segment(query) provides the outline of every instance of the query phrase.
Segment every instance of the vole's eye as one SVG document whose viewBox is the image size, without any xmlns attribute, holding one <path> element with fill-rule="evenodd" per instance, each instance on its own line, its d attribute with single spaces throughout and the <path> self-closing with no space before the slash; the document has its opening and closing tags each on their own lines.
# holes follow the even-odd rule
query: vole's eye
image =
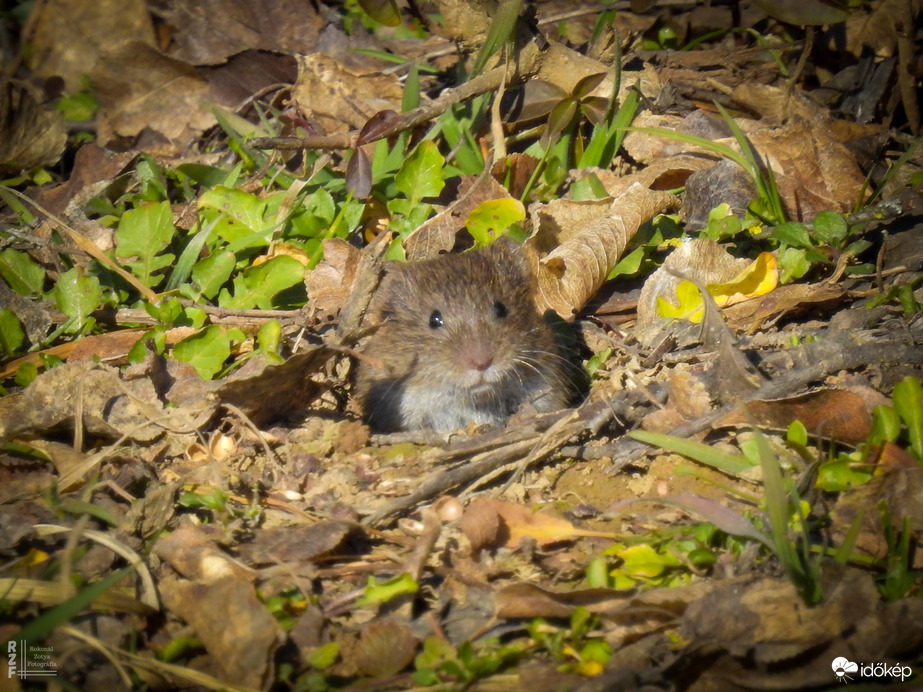
<svg viewBox="0 0 923 692">
<path fill-rule="evenodd" d="M 507 317 L 508 311 L 504 303 L 498 301 L 494 303 L 494 313 L 496 318 L 501 319 Z"/>
<path fill-rule="evenodd" d="M 429 319 L 429 327 L 432 329 L 438 329 L 444 327 L 444 321 L 440 311 L 434 310 L 431 315 Z"/>
</svg>

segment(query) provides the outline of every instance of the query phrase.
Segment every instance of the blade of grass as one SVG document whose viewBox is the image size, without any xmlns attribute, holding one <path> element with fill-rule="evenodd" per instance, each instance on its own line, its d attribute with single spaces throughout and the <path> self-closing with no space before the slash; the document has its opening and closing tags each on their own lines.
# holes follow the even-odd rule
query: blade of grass
<svg viewBox="0 0 923 692">
<path fill-rule="evenodd" d="M 706 444 L 665 434 L 638 430 L 628 433 L 630 437 L 646 444 L 659 447 L 683 455 L 720 471 L 736 475 L 753 470 L 754 464 L 744 456 L 724 452 Z"/>
<path fill-rule="evenodd" d="M 489 58 L 497 52 L 511 37 L 517 21 L 524 0 L 500 0 L 495 15 L 484 43 L 476 58 L 469 76 L 469 80 L 477 76 L 483 69 Z"/>
<path fill-rule="evenodd" d="M 106 578 L 90 585 L 66 601 L 40 615 L 26 625 L 13 636 L 17 639 L 33 642 L 41 640 L 53 631 L 57 627 L 71 620 L 90 605 L 94 600 L 135 570 L 136 565 L 131 565 L 122 569 Z"/>
<path fill-rule="evenodd" d="M 751 175 L 757 185 L 761 195 L 769 204 L 773 214 L 776 218 L 777 223 L 781 223 L 786 220 L 772 170 L 762 159 L 735 121 L 716 100 L 714 104 L 724 119 L 736 140 L 743 154 L 750 164 Z"/>
</svg>

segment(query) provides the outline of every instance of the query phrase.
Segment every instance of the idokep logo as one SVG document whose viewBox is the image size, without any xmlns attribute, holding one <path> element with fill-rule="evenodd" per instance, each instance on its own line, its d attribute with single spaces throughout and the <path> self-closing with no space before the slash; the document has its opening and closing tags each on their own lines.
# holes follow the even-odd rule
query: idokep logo
<svg viewBox="0 0 923 692">
<path fill-rule="evenodd" d="M 832 663 L 832 669 L 839 682 L 847 683 L 853 680 L 852 674 L 864 679 L 871 679 L 890 678 L 903 681 L 913 674 L 911 667 L 899 664 L 891 665 L 882 662 L 869 664 L 852 662 L 844 657 L 836 657 Z"/>
<path fill-rule="evenodd" d="M 858 664 L 850 661 L 843 657 L 838 657 L 832 661 L 832 668 L 839 682 L 847 683 L 853 679 L 848 673 L 856 673 L 858 670 Z"/>
</svg>

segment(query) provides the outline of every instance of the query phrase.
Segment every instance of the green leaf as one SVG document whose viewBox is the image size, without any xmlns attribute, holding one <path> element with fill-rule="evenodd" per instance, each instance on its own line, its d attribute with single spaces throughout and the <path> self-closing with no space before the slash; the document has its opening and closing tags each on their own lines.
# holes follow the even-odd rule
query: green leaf
<svg viewBox="0 0 923 692">
<path fill-rule="evenodd" d="M 817 478 L 815 487 L 820 490 L 830 492 L 841 492 L 853 487 L 863 485 L 871 479 L 872 471 L 867 467 L 861 466 L 858 459 L 852 459 L 845 456 L 841 456 L 833 460 L 824 462 L 818 467 Z"/>
<path fill-rule="evenodd" d="M 95 518 L 112 526 L 119 526 L 119 521 L 110 512 L 103 507 L 86 501 L 70 498 L 66 498 L 61 501 L 60 509 L 68 513 L 80 515 L 85 514 Z"/>
<path fill-rule="evenodd" d="M 749 471 L 755 465 L 742 456 L 725 452 L 714 447 L 688 439 L 679 438 L 665 434 L 646 431 L 637 430 L 629 433 L 630 437 L 646 444 L 660 447 L 681 454 L 718 470 L 733 474 L 739 474 Z"/>
<path fill-rule="evenodd" d="M 262 309 L 273 309 L 272 298 L 278 293 L 303 281 L 305 268 L 300 262 L 286 255 L 280 255 L 247 270 L 233 279 L 233 294 L 226 289 L 222 289 L 219 295 L 218 302 L 221 307 L 232 309 L 251 309 L 255 307 Z"/>
<path fill-rule="evenodd" d="M 894 387 L 892 398 L 895 408 L 907 427 L 910 440 L 910 448 L 917 459 L 923 461 L 923 386 L 919 380 L 911 376 L 907 376 Z"/>
<path fill-rule="evenodd" d="M 187 163 L 177 166 L 176 171 L 187 176 L 204 187 L 210 189 L 222 184 L 227 184 L 226 180 L 229 172 L 218 167 L 195 163 Z"/>
<path fill-rule="evenodd" d="M 810 270 L 811 264 L 807 257 L 806 250 L 799 248 L 787 247 L 779 253 L 778 262 L 780 270 L 780 283 L 786 284 L 795 279 L 801 278 Z"/>
<path fill-rule="evenodd" d="M 572 121 L 576 113 L 578 105 L 575 99 L 569 97 L 562 100 L 553 107 L 548 117 L 546 133 L 552 138 L 559 136 Z"/>
<path fill-rule="evenodd" d="M 281 326 L 277 319 L 272 319 L 263 324 L 260 329 L 258 335 L 258 343 L 260 351 L 267 354 L 277 354 L 278 352 L 281 339 Z"/>
<path fill-rule="evenodd" d="M 340 646 L 338 642 L 328 642 L 313 649 L 306 657 L 306 662 L 314 668 L 322 671 L 335 663 L 339 656 Z"/>
<path fill-rule="evenodd" d="M 222 329 L 214 324 L 206 329 L 177 343 L 172 350 L 175 358 L 192 366 L 204 380 L 210 380 L 223 368 L 225 361 L 230 357 L 230 341 Z"/>
<path fill-rule="evenodd" d="M 874 407 L 872 424 L 870 432 L 867 440 L 869 444 L 878 445 L 884 442 L 895 442 L 899 437 L 901 430 L 901 422 L 900 415 L 893 407 L 884 405 L 879 405 Z"/>
<path fill-rule="evenodd" d="M 435 197 L 443 190 L 444 182 L 442 169 L 445 162 L 436 145 L 430 141 L 424 141 L 419 145 L 414 153 L 404 164 L 395 177 L 395 184 L 398 190 L 415 206 L 423 197 Z"/>
<path fill-rule="evenodd" d="M 51 294 L 55 300 L 57 308 L 73 321 L 65 328 L 66 333 L 74 334 L 80 332 L 84 327 L 91 312 L 97 309 L 101 300 L 101 292 L 99 280 L 92 276 L 86 276 L 79 267 L 75 267 L 60 275 Z"/>
<path fill-rule="evenodd" d="M 15 291 L 19 294 L 25 296 L 37 294 L 42 291 L 45 278 L 45 270 L 26 253 L 9 248 L 0 252 L 0 275 L 9 285 Z"/>
<path fill-rule="evenodd" d="M 772 237 L 781 244 L 801 248 L 810 248 L 812 245 L 807 228 L 801 222 L 785 222 L 774 227 L 772 231 Z"/>
<path fill-rule="evenodd" d="M 25 334 L 17 317 L 11 309 L 5 308 L 0 308 L 0 351 L 4 356 L 9 357 L 13 356 L 21 346 L 25 338 Z"/>
<path fill-rule="evenodd" d="M 336 205 L 330 193 L 325 188 L 320 188 L 305 198 L 299 211 L 290 218 L 291 226 L 290 235 L 295 236 L 300 236 L 308 238 L 317 238 L 332 225 L 337 213 Z"/>
<path fill-rule="evenodd" d="M 32 362 L 23 362 L 17 369 L 14 379 L 17 385 L 23 387 L 27 387 L 38 375 L 38 368 L 36 364 Z"/>
<path fill-rule="evenodd" d="M 179 288 L 186 297 L 196 301 L 202 296 L 210 300 L 214 297 L 229 278 L 236 264 L 236 256 L 230 251 L 217 251 L 196 263 L 192 271 L 192 278 L 198 288 L 197 291 L 187 284 Z"/>
<path fill-rule="evenodd" d="M 659 554 L 652 546 L 645 544 L 628 547 L 616 554 L 623 560 L 622 569 L 631 576 L 647 578 L 654 578 L 660 576 L 667 568 L 676 566 L 679 562 L 675 557 Z"/>
<path fill-rule="evenodd" d="M 822 241 L 833 246 L 839 247 L 846 238 L 848 234 L 848 227 L 845 219 L 842 214 L 832 211 L 822 211 L 814 219 L 813 224 L 814 234 Z"/>
<path fill-rule="evenodd" d="M 604 168 L 608 168 L 620 147 L 629 126 L 634 119 L 640 102 L 640 95 L 638 85 L 630 92 L 610 123 L 602 123 L 594 128 L 590 141 L 578 163 L 578 167 L 596 166 Z"/>
<path fill-rule="evenodd" d="M 94 96 L 89 91 L 81 91 L 69 96 L 65 97 L 59 100 L 55 108 L 63 113 L 65 120 L 77 122 L 91 120 L 99 106 Z"/>
<path fill-rule="evenodd" d="M 590 95 L 602 82 L 605 78 L 607 73 L 601 72 L 586 76 L 580 79 L 571 91 L 571 95 L 576 99 L 581 100 Z"/>
<path fill-rule="evenodd" d="M 808 434 L 806 428 L 802 422 L 798 420 L 794 420 L 789 426 L 787 433 L 786 439 L 788 443 L 802 447 L 806 446 L 808 442 Z"/>
<path fill-rule="evenodd" d="M 173 291 L 179 289 L 186 284 L 199 257 L 218 220 L 214 219 L 211 223 L 205 225 L 199 229 L 183 250 L 172 271 L 166 285 L 166 291 Z"/>
<path fill-rule="evenodd" d="M 165 201 L 152 204 L 147 204 L 125 212 L 120 219 L 118 229 L 115 235 L 118 257 L 126 259 L 135 258 L 127 263 L 132 272 L 147 286 L 152 287 L 160 283 L 165 276 L 154 274 L 160 270 L 171 265 L 176 257 L 172 254 L 158 254 L 170 244 L 175 229 L 172 223 L 172 213 L 169 203 Z"/>
<path fill-rule="evenodd" d="M 661 296 L 657 296 L 657 312 L 660 317 L 671 319 L 686 320 L 695 323 L 701 322 L 704 314 L 704 306 L 701 295 L 697 287 L 687 280 L 683 280 L 676 287 L 677 304 L 674 305 Z"/>
<path fill-rule="evenodd" d="M 395 0 L 358 0 L 360 6 L 367 15 L 377 22 L 387 26 L 398 26 L 401 22 L 399 9 Z"/>
<path fill-rule="evenodd" d="M 416 593 L 420 587 L 410 574 L 403 573 L 384 582 L 379 583 L 370 575 L 365 591 L 365 595 L 356 601 L 359 605 L 364 607 L 386 602 L 400 595 Z"/>
<path fill-rule="evenodd" d="M 269 204 L 267 200 L 261 199 L 254 194 L 235 189 L 219 186 L 202 194 L 199 200 L 199 208 L 205 211 L 204 217 L 210 220 L 218 219 L 212 232 L 230 244 L 227 249 L 234 252 L 244 249 L 267 246 L 276 221 L 268 215 Z M 277 204 L 282 197 L 276 196 L 280 199 L 273 200 Z"/>
<path fill-rule="evenodd" d="M 720 241 L 726 238 L 732 237 L 741 231 L 743 227 L 741 221 L 732 212 L 730 206 L 726 203 L 722 203 L 710 210 L 705 235 L 709 238 L 716 241 Z"/>
<path fill-rule="evenodd" d="M 488 245 L 494 240 L 498 238 L 513 224 L 525 219 L 525 209 L 523 203 L 516 199 L 508 198 L 497 200 L 489 200 L 482 203 L 471 212 L 466 221 L 466 227 L 475 241 L 475 245 L 481 247 Z"/>
</svg>

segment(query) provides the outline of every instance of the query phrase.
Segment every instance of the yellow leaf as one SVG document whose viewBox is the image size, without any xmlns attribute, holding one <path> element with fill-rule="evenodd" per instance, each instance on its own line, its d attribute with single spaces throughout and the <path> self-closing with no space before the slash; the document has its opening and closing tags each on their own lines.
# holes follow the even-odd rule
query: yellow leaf
<svg viewBox="0 0 923 692">
<path fill-rule="evenodd" d="M 705 286 L 719 307 L 727 307 L 765 294 L 776 288 L 779 278 L 779 272 L 775 256 L 765 251 L 730 282 L 719 284 L 709 284 Z M 678 304 L 674 305 L 661 297 L 657 298 L 658 305 L 657 312 L 661 317 L 686 320 L 696 324 L 701 322 L 704 312 L 703 302 L 698 290 L 693 283 L 684 280 L 676 288 Z"/>
<path fill-rule="evenodd" d="M 771 291 L 778 285 L 779 273 L 775 256 L 768 252 L 763 252 L 739 274 L 729 282 L 721 284 L 710 284 L 706 287 L 719 307 L 724 307 L 736 304 L 765 294 Z"/>
<path fill-rule="evenodd" d="M 678 285 L 676 289 L 678 304 L 674 305 L 661 297 L 657 297 L 658 306 L 657 311 L 660 317 L 686 320 L 695 323 L 700 323 L 704 313 L 704 307 L 701 295 L 695 285 L 691 281 L 683 280 Z"/>
</svg>

